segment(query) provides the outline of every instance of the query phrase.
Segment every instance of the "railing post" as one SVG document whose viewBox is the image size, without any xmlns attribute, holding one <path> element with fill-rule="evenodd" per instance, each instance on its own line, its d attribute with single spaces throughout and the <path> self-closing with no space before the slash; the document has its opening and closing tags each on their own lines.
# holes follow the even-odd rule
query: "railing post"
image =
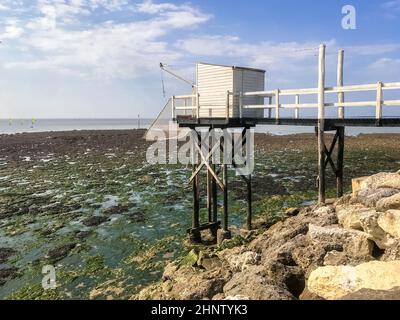
<svg viewBox="0 0 400 320">
<path fill-rule="evenodd" d="M 230 100 L 229 102 L 230 98 L 230 93 L 228 89 L 227 93 L 226 108 L 226 119 L 229 119 L 229 114 Z"/>
<path fill-rule="evenodd" d="M 376 119 L 379 120 L 382 118 L 382 98 L 383 96 L 382 85 L 383 87 L 382 82 L 378 82 L 377 85 L 376 105 Z"/>
<path fill-rule="evenodd" d="M 196 95 L 196 103 L 197 101 L 196 107 L 197 107 L 196 111 L 197 119 L 201 118 L 200 117 L 200 100 L 199 102 L 200 95 L 198 92 Z"/>
<path fill-rule="evenodd" d="M 272 116 L 272 108 L 271 110 L 272 102 L 272 98 L 271 96 L 267 97 L 269 98 L 269 102 L 270 108 L 268 110 L 268 118 L 271 118 Z"/>
<path fill-rule="evenodd" d="M 175 96 L 172 97 L 171 107 L 172 115 L 172 119 L 175 119 L 176 115 L 175 110 Z"/>
<path fill-rule="evenodd" d="M 276 111 L 275 116 L 277 121 L 279 121 L 280 117 L 280 98 L 279 93 L 280 95 L 280 90 L 278 89 L 276 90 L 275 91 L 275 97 L 276 107 L 275 105 Z"/>
<path fill-rule="evenodd" d="M 337 79 L 337 86 L 342 88 L 343 84 L 343 74 L 344 54 L 344 50 L 340 49 L 338 55 L 338 60 Z M 338 111 L 338 116 L 340 119 L 344 119 L 345 114 L 344 113 L 344 106 L 339 106 Z M 339 92 L 338 95 L 338 102 L 340 103 L 344 103 L 344 92 Z"/>
<path fill-rule="evenodd" d="M 321 44 L 319 50 L 319 55 L 318 78 L 318 131 L 319 169 L 319 203 L 324 204 L 326 199 L 325 198 L 325 149 L 324 134 L 325 104 L 325 51 L 326 47 L 325 44 Z"/>
<path fill-rule="evenodd" d="M 243 116 L 243 94 L 244 93 L 240 92 L 239 99 L 239 108 L 240 118 L 244 117 Z"/>
<path fill-rule="evenodd" d="M 298 104 L 299 106 L 300 99 L 299 95 L 296 95 L 295 98 L 295 103 L 297 106 L 295 109 L 295 119 L 299 119 L 299 109 Z"/>
</svg>

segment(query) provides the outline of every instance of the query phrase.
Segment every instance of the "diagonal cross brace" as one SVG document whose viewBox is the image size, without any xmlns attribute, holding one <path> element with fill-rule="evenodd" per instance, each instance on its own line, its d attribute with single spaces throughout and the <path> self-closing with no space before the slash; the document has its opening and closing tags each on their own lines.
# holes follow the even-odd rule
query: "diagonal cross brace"
<svg viewBox="0 0 400 320">
<path fill-rule="evenodd" d="M 222 190 L 224 190 L 225 186 L 224 185 L 219 179 L 217 175 L 208 162 L 211 156 L 212 156 L 219 144 L 215 144 L 211 151 L 205 156 L 202 151 L 197 142 L 198 141 L 198 137 L 197 137 L 195 145 L 196 149 L 198 150 L 202 160 L 201 164 L 196 168 L 195 172 L 194 172 L 188 182 L 192 182 L 195 177 L 200 171 L 204 165 L 206 166 L 208 170 L 214 178 L 221 189 Z"/>
</svg>

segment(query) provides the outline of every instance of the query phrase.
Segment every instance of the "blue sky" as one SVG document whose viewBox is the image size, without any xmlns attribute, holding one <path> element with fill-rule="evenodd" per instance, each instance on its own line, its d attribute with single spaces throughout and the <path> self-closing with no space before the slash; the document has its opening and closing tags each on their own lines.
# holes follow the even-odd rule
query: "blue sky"
<svg viewBox="0 0 400 320">
<path fill-rule="evenodd" d="M 165 102 L 162 93 L 158 64 L 161 60 L 188 78 L 194 78 L 194 62 L 201 61 L 257 67 L 267 70 L 267 85 L 268 89 L 312 87 L 316 86 L 316 50 L 320 42 L 327 43 L 327 82 L 333 85 L 336 77 L 336 55 L 339 48 L 345 48 L 345 84 L 400 81 L 400 0 L 315 1 L 309 0 L 228 1 L 224 0 L 171 1 L 87 0 L 0 0 L 0 80 L 0 118 L 73 118 L 138 117 L 155 117 Z M 352 4 L 357 11 L 357 30 L 345 30 L 341 28 L 342 6 Z M 167 95 L 190 92 L 190 88 L 170 77 L 166 77 Z"/>
</svg>

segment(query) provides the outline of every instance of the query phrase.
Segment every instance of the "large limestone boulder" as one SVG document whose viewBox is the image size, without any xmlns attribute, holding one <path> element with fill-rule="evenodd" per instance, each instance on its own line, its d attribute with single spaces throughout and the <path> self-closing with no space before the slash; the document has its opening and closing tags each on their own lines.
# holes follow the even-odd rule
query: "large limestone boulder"
<svg viewBox="0 0 400 320">
<path fill-rule="evenodd" d="M 373 249 L 373 243 L 370 239 L 369 235 L 363 232 L 356 230 L 348 230 L 335 226 L 321 227 L 310 224 L 309 229 L 308 235 L 314 243 L 325 244 L 332 247 L 334 249 L 341 247 L 343 251 L 347 254 L 355 257 L 360 256 L 371 256 Z"/>
<path fill-rule="evenodd" d="M 375 207 L 379 201 L 392 196 L 400 192 L 399 191 L 398 189 L 390 188 L 379 188 L 377 189 L 362 189 L 362 190 L 358 192 L 357 197 L 356 196 L 357 201 L 368 207 Z"/>
<path fill-rule="evenodd" d="M 380 200 L 376 203 L 376 206 L 377 210 L 384 211 L 392 209 L 400 210 L 400 192 L 397 193 L 389 197 L 384 198 Z"/>
<path fill-rule="evenodd" d="M 384 231 L 390 235 L 395 238 L 400 238 L 400 210 L 389 210 L 385 212 L 380 214 L 378 218 L 378 224 Z"/>
<path fill-rule="evenodd" d="M 398 287 L 388 290 L 380 290 L 366 289 L 362 289 L 353 293 L 351 293 L 341 298 L 340 300 L 395 300 L 400 300 L 400 287 Z"/>
<path fill-rule="evenodd" d="M 371 176 L 363 180 L 360 185 L 361 189 L 374 189 L 385 188 L 400 189 L 400 171 L 396 173 L 379 173 Z"/>
<path fill-rule="evenodd" d="M 388 233 L 384 230 L 378 222 L 382 214 L 381 212 L 372 211 L 367 214 L 365 214 L 360 217 L 360 221 L 363 229 L 365 233 L 367 233 L 370 237 L 380 249 L 386 249 L 392 247 L 396 243 L 395 239 Z"/>
<path fill-rule="evenodd" d="M 400 286 L 400 261 L 380 262 L 382 261 L 374 261 L 354 266 L 331 266 L 321 267 L 312 272 L 308 280 L 307 287 L 310 292 L 325 299 L 333 300 L 340 299 L 363 289 L 383 291 L 390 290 Z"/>
<path fill-rule="evenodd" d="M 361 219 L 365 218 L 365 217 L 376 213 L 375 209 L 368 208 L 360 204 L 354 205 L 345 205 L 336 207 L 336 212 L 338 219 L 340 225 L 347 229 L 353 229 L 361 231 L 365 231 L 362 226 Z"/>
<path fill-rule="evenodd" d="M 252 273 L 246 272 L 241 272 L 235 274 L 229 282 L 224 286 L 223 290 L 225 297 L 240 296 L 244 296 L 249 298 L 252 300 L 294 300 L 295 298 L 290 292 L 283 288 L 272 283 L 264 277 L 260 275 Z"/>
</svg>

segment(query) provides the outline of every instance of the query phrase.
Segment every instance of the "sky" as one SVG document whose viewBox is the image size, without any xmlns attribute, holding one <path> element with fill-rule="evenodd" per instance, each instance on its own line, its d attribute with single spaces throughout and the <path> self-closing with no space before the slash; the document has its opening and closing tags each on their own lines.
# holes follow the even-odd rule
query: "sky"
<svg viewBox="0 0 400 320">
<path fill-rule="evenodd" d="M 327 85 L 335 85 L 336 75 L 337 51 L 342 47 L 345 51 L 345 84 L 400 82 L 400 0 L 329 0 L 325 1 L 305 0 L 195 0 L 191 1 L 131 0 L 0 0 L 0 114 L 0 118 L 137 118 L 154 118 L 159 112 L 167 100 L 163 96 L 159 62 L 164 62 L 172 69 L 190 79 L 195 79 L 195 63 L 199 61 L 260 68 L 267 71 L 267 89 L 317 87 L 317 48 L 320 43 L 327 44 Z M 343 5 L 353 5 L 356 10 L 356 30 L 346 30 L 341 27 Z M 190 93 L 191 87 L 165 74 L 166 95 Z"/>
</svg>

